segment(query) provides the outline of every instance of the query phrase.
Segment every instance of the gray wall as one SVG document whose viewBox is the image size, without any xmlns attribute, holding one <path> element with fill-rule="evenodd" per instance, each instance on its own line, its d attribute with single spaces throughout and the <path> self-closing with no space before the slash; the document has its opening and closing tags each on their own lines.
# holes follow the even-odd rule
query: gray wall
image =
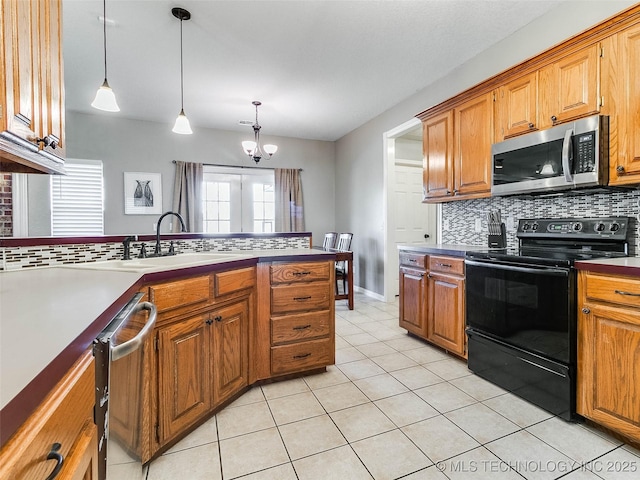
<svg viewBox="0 0 640 480">
<path fill-rule="evenodd" d="M 352 247 L 354 251 L 355 271 L 355 284 L 369 291 L 382 294 L 384 289 L 384 223 L 383 133 L 411 119 L 416 114 L 433 106 L 490 77 L 555 45 L 636 3 L 632 1 L 609 0 L 605 1 L 567 1 L 509 37 L 483 52 L 452 72 L 443 72 L 443 77 L 428 87 L 338 140 L 336 150 L 336 229 L 354 232 Z M 430 35 L 426 30 L 422 35 Z"/>
<path fill-rule="evenodd" d="M 69 111 L 66 116 L 67 158 L 74 158 L 102 160 L 104 165 L 105 197 L 105 234 L 153 233 L 153 226 L 159 215 L 124 215 L 123 175 L 124 171 L 162 173 L 162 211 L 171 210 L 174 174 L 173 160 L 250 167 L 256 165 L 242 152 L 241 141 L 252 138 L 253 132 L 248 128 L 246 132 L 225 131 L 194 128 L 194 134 L 185 136 L 172 133 L 170 124 L 125 119 L 116 115 L 97 114 L 90 115 Z M 268 140 L 278 145 L 279 149 L 274 158 L 259 162 L 260 167 L 302 168 L 302 177 L 306 224 L 304 230 L 312 232 L 314 239 L 321 241 L 324 232 L 334 230 L 335 190 L 335 142 L 329 142 L 269 136 Z"/>
</svg>

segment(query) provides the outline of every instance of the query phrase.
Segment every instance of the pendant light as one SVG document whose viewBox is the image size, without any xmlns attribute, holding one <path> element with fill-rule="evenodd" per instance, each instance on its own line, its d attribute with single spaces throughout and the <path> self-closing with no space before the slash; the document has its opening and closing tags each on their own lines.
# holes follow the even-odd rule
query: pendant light
<svg viewBox="0 0 640 480">
<path fill-rule="evenodd" d="M 189 20 L 191 16 L 190 12 L 180 7 L 174 7 L 171 11 L 173 15 L 180 20 L 180 66 L 181 88 L 181 109 L 174 126 L 172 130 L 174 133 L 183 134 L 193 134 L 189 121 L 184 112 L 183 76 L 183 37 L 182 24 L 183 20 Z"/>
<path fill-rule="evenodd" d="M 91 105 L 93 107 L 100 110 L 111 112 L 116 112 L 121 111 L 116 100 L 115 95 L 109 85 L 107 79 L 107 55 L 106 32 L 107 23 L 106 10 L 106 0 L 103 0 L 103 15 L 102 19 L 103 27 L 104 66 L 104 81 L 97 91 L 96 95 Z"/>
<path fill-rule="evenodd" d="M 252 127 L 254 131 L 254 141 L 243 141 L 242 144 L 243 149 L 246 154 L 257 163 L 259 162 L 264 155 L 261 148 L 259 136 L 261 127 L 258 122 L 258 108 L 261 104 L 260 100 L 251 102 L 255 106 L 256 114 L 256 119 Z M 271 158 L 273 154 L 275 154 L 278 148 L 276 145 L 270 144 L 266 144 L 264 147 L 264 152 Z"/>
</svg>

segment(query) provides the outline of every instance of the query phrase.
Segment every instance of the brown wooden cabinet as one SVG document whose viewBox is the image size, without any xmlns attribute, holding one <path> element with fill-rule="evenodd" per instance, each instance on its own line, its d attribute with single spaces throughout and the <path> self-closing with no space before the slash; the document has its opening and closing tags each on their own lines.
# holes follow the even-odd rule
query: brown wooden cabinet
<svg viewBox="0 0 640 480">
<path fill-rule="evenodd" d="M 578 360 L 577 391 L 577 412 L 593 421 L 613 430 L 636 442 L 640 442 L 640 365 L 638 361 L 640 354 L 640 278 L 600 274 L 582 271 L 579 275 Z"/>
<path fill-rule="evenodd" d="M 496 111 L 496 140 L 500 141 L 510 137 L 538 129 L 538 75 L 536 71 L 513 80 L 500 87 L 497 92 Z"/>
<path fill-rule="evenodd" d="M 544 129 L 563 122 L 597 113 L 599 112 L 600 100 L 599 64 L 601 48 L 599 44 L 587 47 L 560 59 L 539 70 L 539 90 L 540 128 Z"/>
<path fill-rule="evenodd" d="M 423 119 L 423 153 L 424 157 L 423 184 L 423 197 L 426 202 L 489 196 L 491 188 L 491 146 L 493 142 L 493 94 L 489 93 L 473 98 L 458 105 L 452 110 Z"/>
<path fill-rule="evenodd" d="M 611 37 L 605 45 L 603 61 L 603 96 L 606 100 L 602 112 L 610 116 L 611 130 L 611 139 L 609 181 L 610 185 L 623 185 L 640 183 L 640 78 L 638 74 L 640 67 L 640 25 L 635 25 Z"/>
<path fill-rule="evenodd" d="M 53 470 L 56 465 L 56 460 L 47 460 L 47 456 L 56 442 L 60 444 L 58 452 L 65 458 L 62 467 L 56 478 L 92 480 L 97 478 L 97 431 L 93 416 L 93 409 L 95 402 L 95 363 L 91 352 L 87 352 L 78 360 L 37 409 L 4 446 L 0 454 L 0 479 L 21 479 L 46 478 Z"/>
<path fill-rule="evenodd" d="M 2 27 L 0 34 L 0 46 L 2 50 L 4 62 L 0 76 L 0 107 L 2 111 L 0 118 L 0 135 L 14 136 L 33 146 L 33 151 L 43 150 L 57 157 L 64 157 L 64 90 L 61 33 L 61 0 L 2 0 L 0 4 Z M 0 157 L 5 157 L 15 154 L 16 150 L 10 148 L 8 153 L 3 147 L 0 151 Z M 37 139 L 47 139 L 46 143 Z"/>
<path fill-rule="evenodd" d="M 464 259 L 446 256 L 418 254 L 400 251 L 400 327 L 453 353 L 466 358 L 466 351 L 464 282 Z"/>
</svg>

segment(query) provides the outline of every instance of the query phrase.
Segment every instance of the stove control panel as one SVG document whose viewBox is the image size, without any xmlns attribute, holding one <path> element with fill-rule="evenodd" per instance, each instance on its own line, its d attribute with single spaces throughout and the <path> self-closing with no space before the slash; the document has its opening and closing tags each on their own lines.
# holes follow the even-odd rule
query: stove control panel
<svg viewBox="0 0 640 480">
<path fill-rule="evenodd" d="M 626 239 L 631 219 L 627 217 L 607 217 L 603 218 L 590 218 L 540 219 L 520 219 L 518 225 L 517 234 L 518 238 L 525 238 L 575 237 L 587 239 L 604 238 Z"/>
</svg>

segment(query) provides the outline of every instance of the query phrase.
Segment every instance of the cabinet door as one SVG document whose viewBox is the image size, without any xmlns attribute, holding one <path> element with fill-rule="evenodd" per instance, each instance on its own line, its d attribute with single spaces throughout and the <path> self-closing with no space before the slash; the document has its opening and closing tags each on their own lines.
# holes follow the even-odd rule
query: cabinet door
<svg viewBox="0 0 640 480">
<path fill-rule="evenodd" d="M 500 124 L 500 140 L 516 135 L 528 132 L 536 129 L 538 121 L 537 102 L 537 72 L 532 73 L 516 79 L 499 88 L 498 97 Z"/>
<path fill-rule="evenodd" d="M 449 111 L 423 121 L 423 199 L 426 200 L 445 197 L 452 195 L 453 187 L 453 113 Z"/>
<path fill-rule="evenodd" d="M 487 192 L 490 195 L 491 187 L 491 146 L 493 142 L 493 93 L 489 93 L 468 101 L 455 108 L 455 134 L 454 157 L 454 196 Z"/>
<path fill-rule="evenodd" d="M 205 414 L 211 409 L 211 399 L 210 326 L 207 322 L 211 322 L 208 312 L 186 319 L 158 330 L 158 398 L 159 431 L 160 444 L 163 444 Z"/>
<path fill-rule="evenodd" d="M 211 366 L 213 373 L 213 402 L 216 406 L 239 391 L 248 384 L 248 324 L 249 308 L 246 300 L 212 312 L 211 316 L 214 320 L 212 359 Z"/>
<path fill-rule="evenodd" d="M 640 69 L 640 26 L 636 26 L 618 34 L 619 48 L 619 69 L 616 73 L 620 82 L 618 103 L 621 112 L 618 116 L 618 153 L 617 158 L 611 158 L 610 184 L 619 185 L 640 182 L 640 77 L 638 73 Z"/>
<path fill-rule="evenodd" d="M 464 310 L 464 279 L 440 274 L 430 274 L 428 278 L 428 300 L 429 308 L 427 316 L 427 338 L 434 343 L 450 351 L 461 355 L 465 355 Z"/>
<path fill-rule="evenodd" d="M 410 332 L 423 337 L 426 335 L 426 302 L 427 298 L 426 279 L 426 272 L 422 271 L 405 268 L 400 268 L 399 279 L 400 304 L 399 309 L 399 326 L 406 329 Z"/>
<path fill-rule="evenodd" d="M 640 396 L 640 322 L 640 316 L 637 309 L 608 307 L 592 304 L 584 304 L 579 317 L 578 332 L 578 374 L 577 385 L 578 391 L 577 410 L 580 414 L 614 430 L 636 441 L 640 441 L 640 404 L 637 400 Z"/>
<path fill-rule="evenodd" d="M 539 93 L 541 113 L 540 123 L 542 128 L 547 128 L 555 124 L 569 120 L 597 113 L 599 109 L 599 45 L 593 45 L 568 56 L 540 70 L 539 75 Z"/>
<path fill-rule="evenodd" d="M 63 467 L 58 477 L 54 477 L 58 480 L 98 480 L 98 453 L 97 430 L 96 426 L 92 422 L 88 422 L 79 437 L 68 457 L 65 459 Z"/>
</svg>

